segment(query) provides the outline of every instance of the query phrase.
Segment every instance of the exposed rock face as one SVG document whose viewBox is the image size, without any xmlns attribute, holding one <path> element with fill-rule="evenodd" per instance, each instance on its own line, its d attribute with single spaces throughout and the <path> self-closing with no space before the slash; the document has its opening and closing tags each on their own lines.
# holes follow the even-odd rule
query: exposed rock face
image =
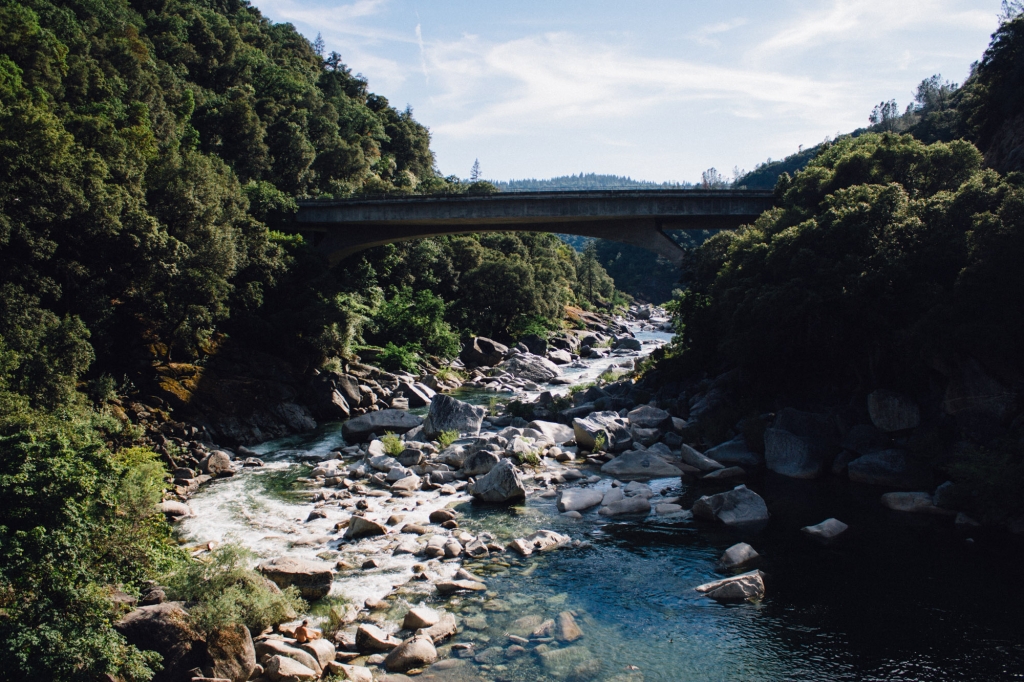
<svg viewBox="0 0 1024 682">
<path fill-rule="evenodd" d="M 589 450 L 593 450 L 598 437 L 603 434 L 604 438 L 604 449 L 611 452 L 620 452 L 626 450 L 632 442 L 632 436 L 629 430 L 629 424 L 615 412 L 608 411 L 590 413 L 587 417 L 573 419 L 573 428 L 576 442 L 579 447 Z"/>
<path fill-rule="evenodd" d="M 749 449 L 743 436 L 739 435 L 734 439 L 727 441 L 705 451 L 704 456 L 728 466 L 739 466 L 749 468 L 756 468 L 763 463 L 763 456 Z"/>
<path fill-rule="evenodd" d="M 460 354 L 460 358 L 468 367 L 485 366 L 494 366 L 501 362 L 508 352 L 508 347 L 485 337 L 475 337 L 463 348 Z"/>
<path fill-rule="evenodd" d="M 867 402 L 869 415 L 874 426 L 884 432 L 888 433 L 915 428 L 920 425 L 920 411 L 917 403 L 906 396 L 887 390 L 877 390 L 868 395 Z"/>
<path fill-rule="evenodd" d="M 865 455 L 851 461 L 848 466 L 849 479 L 854 482 L 893 487 L 912 488 L 923 488 L 930 487 L 930 475 L 926 467 L 909 459 L 903 450 L 890 449 Z"/>
<path fill-rule="evenodd" d="M 569 442 L 574 441 L 575 435 L 573 428 L 560 423 L 536 420 L 528 423 L 528 428 L 533 429 L 541 434 L 547 439 L 556 444 L 563 444 Z"/>
<path fill-rule="evenodd" d="M 599 491 L 588 488 L 570 488 L 561 490 L 557 502 L 557 507 L 560 512 L 575 511 L 582 511 L 601 504 L 604 495 Z"/>
<path fill-rule="evenodd" d="M 623 480 L 647 480 L 655 478 L 679 477 L 682 471 L 655 454 L 645 450 L 625 452 L 600 467 L 602 472 Z"/>
<path fill-rule="evenodd" d="M 436 439 L 442 432 L 454 430 L 461 434 L 479 434 L 483 418 L 487 413 L 487 409 L 481 406 L 474 406 L 443 394 L 438 394 L 432 399 L 427 417 L 423 422 L 424 435 L 429 439 Z"/>
<path fill-rule="evenodd" d="M 342 426 L 342 433 L 346 441 L 350 443 L 366 442 L 371 434 L 382 435 L 389 432 L 397 434 L 403 434 L 422 424 L 423 420 L 417 416 L 403 410 L 387 409 L 365 414 L 345 422 Z"/>
<path fill-rule="evenodd" d="M 435 390 L 424 384 L 417 382 L 408 381 L 406 382 L 401 382 L 396 393 L 400 393 L 407 398 L 409 408 L 415 408 L 427 406 L 436 394 Z"/>
<path fill-rule="evenodd" d="M 390 652 L 382 664 L 388 672 L 404 672 L 414 669 L 426 667 L 437 660 L 437 652 L 430 637 L 417 635 L 404 641 Z"/>
<path fill-rule="evenodd" d="M 140 607 L 125 615 L 115 626 L 128 642 L 140 649 L 154 651 L 161 655 L 164 669 L 154 676 L 154 682 L 176 682 L 186 678 L 187 670 L 201 666 L 205 661 L 205 652 L 201 637 L 188 625 L 188 615 L 180 602 L 166 602 L 159 604 Z"/>
<path fill-rule="evenodd" d="M 750 544 L 742 542 L 729 547 L 723 554 L 718 563 L 718 569 L 724 571 L 730 570 L 750 563 L 761 557 Z"/>
<path fill-rule="evenodd" d="M 627 418 L 631 425 L 642 428 L 667 430 L 672 428 L 671 415 L 665 411 L 648 405 L 642 405 L 627 413 Z"/>
<path fill-rule="evenodd" d="M 227 679 L 233 682 L 247 682 L 255 669 L 257 663 L 254 645 L 248 629 L 242 625 L 235 625 L 214 630 L 207 636 L 206 649 L 208 661 L 202 668 L 206 677 Z"/>
<path fill-rule="evenodd" d="M 333 579 L 333 573 L 329 564 L 317 561 L 312 561 L 290 557 L 281 557 L 260 564 L 258 570 L 265 576 L 282 588 L 293 586 L 297 587 L 304 598 L 313 600 L 323 598 L 329 593 Z"/>
<path fill-rule="evenodd" d="M 765 591 L 763 579 L 764 575 L 761 571 L 755 570 L 737 576 L 701 585 L 694 589 L 706 596 L 721 602 L 732 602 L 750 600 L 758 600 L 763 598 Z"/>
<path fill-rule="evenodd" d="M 508 372 L 517 378 L 538 383 L 545 383 L 557 378 L 562 374 L 558 366 L 546 358 L 528 353 L 519 353 L 502 362 L 498 367 Z"/>
<path fill-rule="evenodd" d="M 497 453 L 485 450 L 482 450 L 467 457 L 462 467 L 462 472 L 469 476 L 478 476 L 486 474 L 498 464 L 502 458 Z"/>
<path fill-rule="evenodd" d="M 747 527 L 754 527 L 766 523 L 769 518 L 767 507 L 763 499 L 744 485 L 739 485 L 732 490 L 717 494 L 699 498 L 695 503 L 692 511 L 695 518 L 710 521 L 718 521 L 730 526 Z"/>
<path fill-rule="evenodd" d="M 468 492 L 476 498 L 484 502 L 495 503 L 502 503 L 526 498 L 526 491 L 518 470 L 509 459 L 503 459 L 487 474 L 470 485 Z"/>
<path fill-rule="evenodd" d="M 811 526 L 806 526 L 801 529 L 804 534 L 816 541 L 822 544 L 830 544 L 835 541 L 844 533 L 848 530 L 848 525 L 834 518 L 829 518 L 822 522 Z"/>
</svg>

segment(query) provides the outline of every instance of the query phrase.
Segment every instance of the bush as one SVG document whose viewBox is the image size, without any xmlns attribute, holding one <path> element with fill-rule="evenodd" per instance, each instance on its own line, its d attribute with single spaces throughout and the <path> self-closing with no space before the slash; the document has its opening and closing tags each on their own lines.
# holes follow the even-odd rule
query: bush
<svg viewBox="0 0 1024 682">
<path fill-rule="evenodd" d="M 443 299 L 428 290 L 421 290 L 414 293 L 411 288 L 405 287 L 397 292 L 390 300 L 384 302 L 373 314 L 364 331 L 364 338 L 373 343 L 392 343 L 410 348 L 447 359 L 457 356 L 460 348 L 458 337 L 444 319 L 448 307 Z"/>
<path fill-rule="evenodd" d="M 405 446 L 400 437 L 393 433 L 387 432 L 381 440 L 386 454 L 395 457 L 399 455 L 405 450 Z"/>
<path fill-rule="evenodd" d="M 392 342 L 388 342 L 377 356 L 376 361 L 381 368 L 390 371 L 404 371 L 412 373 L 417 370 L 422 360 L 419 354 L 420 350 L 419 345 L 414 343 L 398 346 Z"/>
<path fill-rule="evenodd" d="M 442 432 L 438 435 L 437 440 L 443 450 L 444 449 L 452 445 L 459 437 L 459 432 L 455 430 L 448 430 Z"/>
<path fill-rule="evenodd" d="M 278 592 L 272 589 L 262 575 L 247 567 L 256 557 L 250 550 L 234 544 L 225 544 L 213 550 L 207 558 L 191 561 L 164 578 L 169 598 L 188 602 L 191 623 L 204 633 L 229 625 L 243 624 L 255 633 L 295 617 L 307 607 L 294 586 Z"/>
<path fill-rule="evenodd" d="M 517 458 L 520 464 L 532 466 L 538 466 L 541 461 L 539 454 L 536 450 L 530 450 L 530 451 L 518 453 Z"/>
</svg>

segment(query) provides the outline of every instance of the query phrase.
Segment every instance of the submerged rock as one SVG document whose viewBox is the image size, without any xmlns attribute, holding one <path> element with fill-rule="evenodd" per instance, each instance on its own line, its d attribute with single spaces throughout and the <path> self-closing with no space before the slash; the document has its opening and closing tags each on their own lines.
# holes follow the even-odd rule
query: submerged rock
<svg viewBox="0 0 1024 682">
<path fill-rule="evenodd" d="M 750 490 L 744 485 L 739 485 L 732 490 L 717 494 L 699 498 L 695 503 L 692 510 L 695 518 L 708 521 L 718 521 L 730 526 L 751 527 L 767 523 L 769 515 L 765 502 L 758 494 Z"/>
<path fill-rule="evenodd" d="M 760 570 L 754 570 L 740 575 L 701 585 L 694 589 L 710 598 L 720 602 L 751 601 L 763 599 L 765 592 L 763 579 L 764 575 Z"/>
<path fill-rule="evenodd" d="M 526 491 L 519 472 L 509 459 L 503 459 L 484 476 L 478 479 L 468 487 L 468 492 L 476 498 L 484 502 L 495 503 L 502 503 L 526 498 Z"/>
</svg>

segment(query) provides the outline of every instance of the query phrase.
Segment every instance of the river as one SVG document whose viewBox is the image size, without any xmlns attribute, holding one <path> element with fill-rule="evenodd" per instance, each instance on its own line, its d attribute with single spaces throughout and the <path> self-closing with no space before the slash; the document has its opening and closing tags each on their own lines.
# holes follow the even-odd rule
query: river
<svg viewBox="0 0 1024 682">
<path fill-rule="evenodd" d="M 508 551 L 482 560 L 430 562 L 436 574 L 451 576 L 460 565 L 486 579 L 487 593 L 442 598 L 428 584 L 411 580 L 413 565 L 424 559 L 379 552 L 388 540 L 377 538 L 342 544 L 332 527 L 349 512 L 327 505 L 327 518 L 306 522 L 318 488 L 305 480 L 313 465 L 298 460 L 325 456 L 344 442 L 339 424 L 326 424 L 313 434 L 265 443 L 256 448 L 267 464 L 209 484 L 190 501 L 196 516 L 182 523 L 181 534 L 188 543 L 236 541 L 267 558 L 285 554 L 360 564 L 364 557 L 378 556 L 382 564 L 375 569 L 340 571 L 331 593 L 357 602 L 394 593 L 389 610 L 373 616 L 391 630 L 410 606 L 421 603 L 457 614 L 459 634 L 438 648 L 440 656 L 459 660 L 430 676 L 435 680 L 670 682 L 685 680 L 999 680 L 1024 678 L 1023 592 L 1018 579 L 1023 554 L 1020 546 L 999 535 L 964 535 L 946 521 L 888 512 L 877 503 L 880 492 L 834 479 L 806 482 L 760 474 L 746 483 L 764 497 L 773 516 L 767 528 L 751 538 L 701 523 L 660 521 L 657 515 L 630 521 L 607 520 L 592 509 L 577 521 L 559 515 L 553 498 L 532 493 L 523 504 L 507 507 L 477 506 L 465 495 L 442 497 L 435 492 L 419 492 L 414 499 L 371 500 L 370 514 L 405 513 L 405 522 L 424 521 L 431 510 L 449 506 L 459 512 L 460 531 L 492 533 L 502 544 L 545 527 L 584 542 L 583 546 L 523 558 Z M 749 541 L 764 558 L 767 592 L 763 602 L 724 606 L 699 595 L 693 587 L 723 577 L 713 569 L 724 549 L 741 540 Z M 573 612 L 585 636 L 569 645 L 543 644 L 511 656 L 509 634 L 527 636 L 536 624 L 566 610 Z M 852 526 L 843 543 L 825 549 L 809 542 L 798 530 L 833 515 Z M 654 492 L 679 496 L 687 509 L 699 495 L 724 489 L 684 484 L 677 478 L 651 481 Z M 568 372 L 577 381 L 589 381 L 621 358 L 591 362 Z M 669 335 L 638 331 L 646 354 Z M 485 403 L 490 395 L 478 391 L 457 397 Z M 472 643 L 473 650 L 452 650 L 452 643 Z M 596 488 L 608 488 L 613 480 L 603 476 Z"/>
</svg>

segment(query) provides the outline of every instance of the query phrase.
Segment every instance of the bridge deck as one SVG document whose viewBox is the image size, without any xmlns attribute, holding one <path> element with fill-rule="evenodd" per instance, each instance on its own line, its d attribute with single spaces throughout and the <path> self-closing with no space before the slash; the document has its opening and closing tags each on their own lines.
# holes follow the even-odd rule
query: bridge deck
<svg viewBox="0 0 1024 682">
<path fill-rule="evenodd" d="M 769 191 L 734 190 L 616 190 L 606 191 L 497 193 L 489 195 L 439 195 L 299 201 L 298 229 L 328 233 L 321 245 L 333 261 L 369 247 L 403 240 L 447 234 L 487 231 L 539 231 L 569 233 L 626 242 L 651 249 L 678 262 L 683 252 L 662 230 L 732 228 L 750 222 L 773 205 L 773 193 Z"/>
</svg>

